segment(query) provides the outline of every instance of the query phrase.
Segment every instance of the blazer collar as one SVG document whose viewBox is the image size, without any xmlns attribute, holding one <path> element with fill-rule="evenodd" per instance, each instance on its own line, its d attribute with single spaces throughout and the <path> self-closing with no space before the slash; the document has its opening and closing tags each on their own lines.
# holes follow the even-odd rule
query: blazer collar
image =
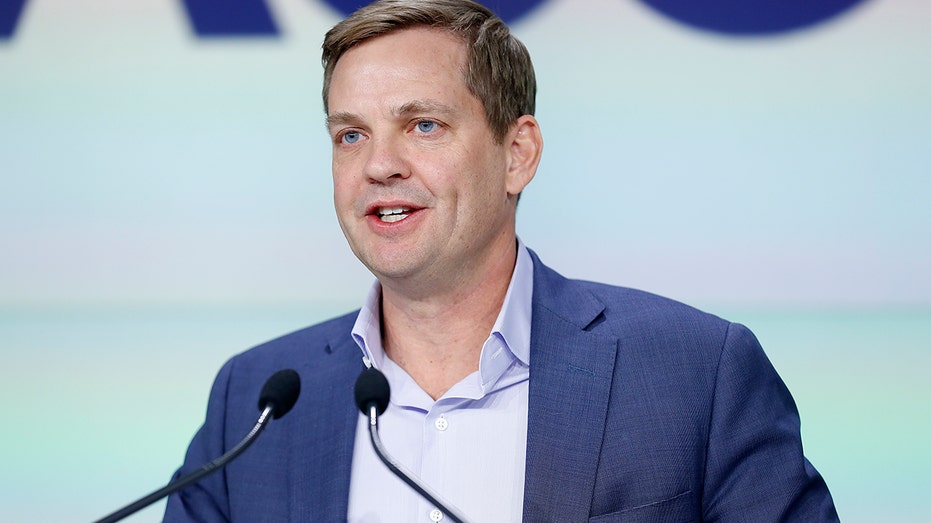
<svg viewBox="0 0 931 523">
<path fill-rule="evenodd" d="M 613 376 L 618 344 L 617 337 L 598 333 L 597 326 L 604 317 L 605 305 L 576 282 L 568 280 L 542 264 L 535 254 L 531 252 L 534 264 L 534 281 L 531 341 L 528 429 L 523 517 L 525 521 L 549 521 L 557 514 L 562 521 L 586 521 L 589 517 Z"/>
<path fill-rule="evenodd" d="M 322 382 L 306 389 L 309 394 L 301 400 L 313 403 L 308 411 L 313 414 L 302 421 L 299 434 L 309 435 L 317 440 L 308 442 L 305 437 L 292 437 L 289 452 L 293 458 L 289 467 L 291 514 L 290 521 L 305 522 L 347 520 L 352 455 L 359 412 L 354 403 L 354 382 L 363 368 L 361 353 L 349 333 L 354 317 L 350 316 L 343 329 L 335 329 L 342 334 L 329 339 L 326 349 L 328 360 L 310 374 L 316 375 Z"/>
</svg>

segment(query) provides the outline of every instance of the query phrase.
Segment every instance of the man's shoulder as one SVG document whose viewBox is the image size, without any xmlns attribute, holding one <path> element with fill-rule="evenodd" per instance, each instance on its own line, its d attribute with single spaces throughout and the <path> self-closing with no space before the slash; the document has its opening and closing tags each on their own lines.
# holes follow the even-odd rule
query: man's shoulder
<svg viewBox="0 0 931 523">
<path fill-rule="evenodd" d="M 712 334 L 722 337 L 730 325 L 730 322 L 696 307 L 664 296 L 637 289 L 583 280 L 570 280 L 571 284 L 592 296 L 602 304 L 605 326 L 616 332 L 632 332 L 648 330 L 655 335 L 664 332 L 683 332 Z"/>
<path fill-rule="evenodd" d="M 542 264 L 535 265 L 534 282 L 534 325 L 550 333 L 569 325 L 586 332 L 617 340 L 625 348 L 623 354 L 647 356 L 647 361 L 660 352 L 670 358 L 677 354 L 692 364 L 696 362 L 716 362 L 729 335 L 746 333 L 746 338 L 750 345 L 756 344 L 752 334 L 743 327 L 679 301 L 641 290 L 585 280 L 567 278 Z"/>
<path fill-rule="evenodd" d="M 575 285 L 596 297 L 609 308 L 626 311 L 641 316 L 686 316 L 712 322 L 725 321 L 720 318 L 696 307 L 671 298 L 640 289 L 585 280 L 569 280 Z"/>
<path fill-rule="evenodd" d="M 539 262 L 535 267 L 535 301 L 561 315 L 597 313 L 599 323 L 629 327 L 633 325 L 650 326 L 664 325 L 674 327 L 680 325 L 703 326 L 717 330 L 725 329 L 729 323 L 719 317 L 677 300 L 634 288 L 578 279 L 567 278 Z"/>
<path fill-rule="evenodd" d="M 360 351 L 352 352 L 350 346 L 354 344 L 351 338 L 350 332 L 358 311 L 354 311 L 347 314 L 324 321 L 292 332 L 262 343 L 231 358 L 237 365 L 252 368 L 265 368 L 270 369 L 287 367 L 308 366 L 312 368 L 323 359 L 341 355 L 348 357 L 361 356 Z"/>
</svg>

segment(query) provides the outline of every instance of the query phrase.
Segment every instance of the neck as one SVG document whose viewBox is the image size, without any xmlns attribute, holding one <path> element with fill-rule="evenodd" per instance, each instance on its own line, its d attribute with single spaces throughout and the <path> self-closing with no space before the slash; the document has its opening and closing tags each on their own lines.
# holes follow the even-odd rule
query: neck
<svg viewBox="0 0 931 523">
<path fill-rule="evenodd" d="M 456 383 L 477 370 L 482 348 L 501 309 L 516 262 L 516 240 L 509 249 L 492 259 L 479 271 L 472 271 L 482 276 L 471 281 L 459 280 L 444 293 L 413 297 L 383 283 L 381 309 L 382 313 L 383 345 L 388 356 L 401 367 L 434 399 L 438 399 Z"/>
</svg>

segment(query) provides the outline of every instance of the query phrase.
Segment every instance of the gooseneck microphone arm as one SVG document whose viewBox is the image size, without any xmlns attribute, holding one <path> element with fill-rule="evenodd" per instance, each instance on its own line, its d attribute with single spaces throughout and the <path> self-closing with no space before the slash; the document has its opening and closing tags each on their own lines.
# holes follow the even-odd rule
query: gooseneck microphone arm
<svg viewBox="0 0 931 523">
<path fill-rule="evenodd" d="M 268 406 L 262 412 L 256 424 L 243 440 L 228 452 L 193 472 L 161 488 L 109 515 L 94 523 L 114 523 L 187 486 L 194 483 L 218 470 L 237 457 L 251 445 L 267 425 L 271 417 L 272 407 Z"/>
<path fill-rule="evenodd" d="M 369 417 L 369 432 L 371 441 L 376 453 L 382 462 L 399 478 L 444 513 L 452 522 L 463 523 L 467 522 L 459 510 L 447 502 L 442 500 L 415 476 L 389 455 L 380 439 L 378 431 L 378 416 L 385 411 L 389 402 L 390 390 L 387 380 L 381 372 L 373 368 L 367 368 L 359 376 L 355 385 L 355 397 L 357 405 L 363 413 Z"/>
<path fill-rule="evenodd" d="M 184 488 L 217 471 L 243 453 L 265 429 L 271 419 L 278 419 L 289 411 L 297 400 L 300 390 L 300 378 L 294 370 L 286 369 L 275 373 L 264 385 L 259 401 L 260 415 L 254 427 L 240 442 L 226 453 L 191 473 L 180 478 L 97 521 L 94 523 L 115 523 L 165 497 Z"/>
<path fill-rule="evenodd" d="M 440 500 L 427 486 L 423 484 L 411 473 L 406 471 L 400 463 L 394 461 L 392 457 L 388 455 L 379 437 L 377 425 L 377 409 L 374 405 L 370 407 L 369 431 L 372 443 L 377 455 L 386 466 L 397 476 L 431 503 L 441 510 L 452 522 L 465 523 L 466 519 L 457 512 L 449 503 Z"/>
</svg>

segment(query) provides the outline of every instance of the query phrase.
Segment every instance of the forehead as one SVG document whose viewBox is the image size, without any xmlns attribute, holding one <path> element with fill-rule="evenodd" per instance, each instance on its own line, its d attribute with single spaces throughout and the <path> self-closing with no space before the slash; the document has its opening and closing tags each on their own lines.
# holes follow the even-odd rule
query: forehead
<svg viewBox="0 0 931 523">
<path fill-rule="evenodd" d="M 346 51 L 338 60 L 333 70 L 329 94 L 329 110 L 338 110 L 337 105 L 350 99 L 370 98 L 377 95 L 382 97 L 393 93 L 401 99 L 408 96 L 422 97 L 432 92 L 432 98 L 439 94 L 462 96 L 468 91 L 465 81 L 465 72 L 467 68 L 467 56 L 465 40 L 446 30 L 427 27 L 413 27 L 378 36 L 364 41 Z"/>
</svg>

